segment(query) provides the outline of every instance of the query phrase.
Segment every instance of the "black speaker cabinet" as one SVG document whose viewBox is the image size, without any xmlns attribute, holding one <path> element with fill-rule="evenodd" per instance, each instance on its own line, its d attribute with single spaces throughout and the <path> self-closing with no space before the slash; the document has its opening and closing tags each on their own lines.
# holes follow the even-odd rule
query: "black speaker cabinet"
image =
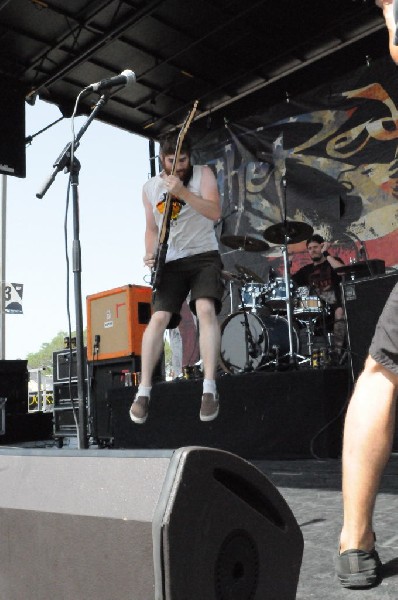
<svg viewBox="0 0 398 600">
<path fill-rule="evenodd" d="M 2 78 L 0 80 L 1 89 L 0 102 L 0 128 L 1 132 L 0 139 L 0 173 L 2 174 L 20 177 L 26 177 L 25 121 L 25 90 L 15 81 Z"/>
<path fill-rule="evenodd" d="M 346 313 L 348 342 L 351 350 L 352 372 L 355 381 L 363 368 L 374 333 L 377 322 L 387 300 L 393 288 L 398 281 L 398 273 L 391 273 L 375 277 L 356 280 L 342 284 L 343 298 Z"/>
<path fill-rule="evenodd" d="M 101 446 L 103 442 L 113 441 L 114 435 L 114 426 L 112 410 L 112 404 L 110 398 L 111 391 L 121 388 L 128 388 L 132 403 L 137 388 L 134 385 L 134 378 L 135 374 L 140 372 L 141 368 L 141 356 L 131 356 L 129 357 L 105 360 L 101 361 L 91 361 L 88 363 L 89 383 L 88 393 L 89 411 L 89 426 L 90 434 Z M 163 354 L 155 369 L 153 379 L 154 382 L 160 381 L 164 379 L 164 356 Z"/>
<path fill-rule="evenodd" d="M 0 598 L 10 600 L 56 598 L 142 600 L 295 600 L 303 550 L 302 533 L 288 505 L 272 483 L 252 465 L 232 454 L 207 448 L 187 447 L 172 453 L 156 454 L 109 450 L 94 451 L 0 449 Z"/>
<path fill-rule="evenodd" d="M 28 412 L 28 384 L 29 376 L 26 360 L 0 360 L 0 397 L 8 398 L 4 409 L 6 414 L 24 414 Z"/>
<path fill-rule="evenodd" d="M 63 350 L 53 352 L 53 381 L 56 382 L 69 381 L 69 379 L 76 380 L 77 376 L 77 349 L 65 349 Z M 83 348 L 84 362 L 84 370 L 85 372 L 87 367 L 86 362 L 87 347 Z"/>
<path fill-rule="evenodd" d="M 140 371 L 141 365 L 140 357 L 132 357 L 121 359 L 89 362 L 89 384 L 88 391 L 89 413 L 89 428 L 90 434 L 100 445 L 105 441 L 110 442 L 113 438 L 113 428 L 112 409 L 108 394 L 112 390 L 123 387 L 128 387 L 131 391 L 131 396 L 133 401 L 133 393 L 136 388 L 131 387 L 133 383 L 133 374 Z"/>
</svg>

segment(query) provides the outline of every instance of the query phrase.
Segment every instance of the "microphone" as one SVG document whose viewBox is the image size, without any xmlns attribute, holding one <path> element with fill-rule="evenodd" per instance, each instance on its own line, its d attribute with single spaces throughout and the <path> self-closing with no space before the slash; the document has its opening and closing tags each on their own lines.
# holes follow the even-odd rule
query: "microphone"
<svg viewBox="0 0 398 600">
<path fill-rule="evenodd" d="M 88 86 L 82 91 L 86 94 L 93 92 L 100 92 L 104 90 L 119 86 L 126 86 L 135 83 L 136 79 L 135 73 L 132 70 L 126 69 L 116 76 L 106 79 L 101 80 Z"/>
</svg>

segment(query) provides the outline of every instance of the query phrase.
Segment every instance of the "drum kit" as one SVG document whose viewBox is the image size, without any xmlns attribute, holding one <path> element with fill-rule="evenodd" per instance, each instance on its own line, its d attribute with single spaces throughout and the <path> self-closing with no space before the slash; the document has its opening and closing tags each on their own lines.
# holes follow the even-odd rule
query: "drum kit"
<svg viewBox="0 0 398 600">
<path fill-rule="evenodd" d="M 313 233 L 313 228 L 305 223 L 286 221 L 267 228 L 263 234 L 265 240 L 280 246 L 284 259 L 284 277 L 270 275 L 267 283 L 247 267 L 235 263 L 236 273 L 223 272 L 224 278 L 230 282 L 231 312 L 221 325 L 221 358 L 224 369 L 231 374 L 253 371 L 271 366 L 277 369 L 280 363 L 295 365 L 311 362 L 314 331 L 315 324 L 324 311 L 323 303 L 318 296 L 312 295 L 308 287 L 296 287 L 290 276 L 290 268 L 288 258 L 288 246 L 308 239 Z M 221 242 L 230 248 L 254 252 L 264 252 L 270 249 L 268 242 L 247 236 L 230 236 L 221 236 Z M 306 355 L 299 354 L 300 346 L 299 331 L 305 331 L 306 343 L 308 349 Z M 233 284 L 237 286 L 240 299 L 238 310 L 234 312 L 232 288 Z"/>
</svg>

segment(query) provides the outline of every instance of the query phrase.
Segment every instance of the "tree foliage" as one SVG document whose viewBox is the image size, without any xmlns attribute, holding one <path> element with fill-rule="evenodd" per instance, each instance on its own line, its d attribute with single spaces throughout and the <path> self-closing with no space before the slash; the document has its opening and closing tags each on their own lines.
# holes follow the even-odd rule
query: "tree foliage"
<svg viewBox="0 0 398 600">
<path fill-rule="evenodd" d="M 68 333 L 64 331 L 59 331 L 56 335 L 50 342 L 46 342 L 42 344 L 38 352 L 34 353 L 30 353 L 27 355 L 28 365 L 28 369 L 35 369 L 45 367 L 48 374 L 52 374 L 53 368 L 53 353 L 64 349 L 64 338 L 68 337 Z M 72 332 L 72 337 L 76 336 L 76 332 Z M 86 339 L 86 332 L 84 332 L 84 339 Z"/>
</svg>

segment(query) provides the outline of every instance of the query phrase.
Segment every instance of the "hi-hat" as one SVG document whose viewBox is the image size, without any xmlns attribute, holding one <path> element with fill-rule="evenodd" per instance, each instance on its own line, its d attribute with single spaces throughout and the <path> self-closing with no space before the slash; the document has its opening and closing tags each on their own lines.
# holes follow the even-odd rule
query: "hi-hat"
<svg viewBox="0 0 398 600">
<path fill-rule="evenodd" d="M 221 273 L 221 277 L 226 281 L 234 281 L 242 284 L 244 280 L 244 278 L 242 275 L 238 275 L 234 273 L 232 273 L 228 271 L 223 270 Z"/>
<path fill-rule="evenodd" d="M 273 225 L 269 227 L 264 231 L 263 236 L 269 242 L 276 244 L 285 244 L 285 234 L 286 236 L 288 245 L 301 242 L 310 238 L 314 231 L 311 226 L 303 222 L 298 222 L 286 221 L 286 222 Z"/>
<path fill-rule="evenodd" d="M 235 264 L 236 269 L 246 280 L 251 281 L 262 284 L 265 283 L 263 279 L 258 276 L 255 272 L 244 266 L 238 265 L 240 264 Z"/>
<path fill-rule="evenodd" d="M 264 241 L 260 239 L 248 236 L 223 235 L 220 239 L 221 243 L 233 249 L 239 249 L 251 252 L 258 252 L 265 251 L 269 249 L 269 245 Z"/>
</svg>

